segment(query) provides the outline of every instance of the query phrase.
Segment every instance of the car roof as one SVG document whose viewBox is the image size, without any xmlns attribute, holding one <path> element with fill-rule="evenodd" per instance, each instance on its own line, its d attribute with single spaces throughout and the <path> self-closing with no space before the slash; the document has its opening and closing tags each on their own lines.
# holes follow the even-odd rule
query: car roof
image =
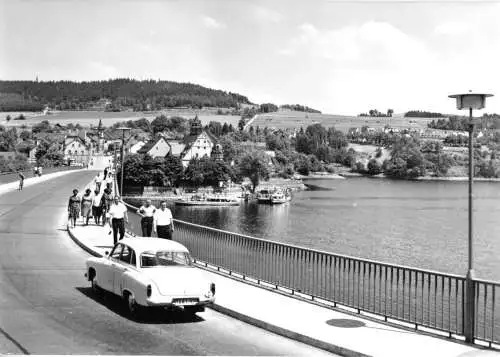
<svg viewBox="0 0 500 357">
<path fill-rule="evenodd" d="M 137 253 L 135 254 L 140 254 L 146 251 L 166 251 L 185 252 L 189 252 L 187 248 L 181 244 L 177 242 L 170 240 L 157 238 L 145 237 L 132 237 L 128 238 L 124 238 L 118 242 L 126 245 L 133 249 Z"/>
</svg>

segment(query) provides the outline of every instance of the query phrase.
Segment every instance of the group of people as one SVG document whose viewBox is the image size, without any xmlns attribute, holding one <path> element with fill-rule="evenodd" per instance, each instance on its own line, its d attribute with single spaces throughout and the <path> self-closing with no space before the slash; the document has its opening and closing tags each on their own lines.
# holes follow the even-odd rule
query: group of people
<svg viewBox="0 0 500 357">
<path fill-rule="evenodd" d="M 18 171 L 19 183 L 18 190 L 22 190 L 24 186 L 25 175 L 20 171 Z M 36 176 L 41 177 L 42 175 L 42 170 L 43 170 L 41 166 L 39 166 L 33 168 L 33 176 L 36 177 Z"/>
<path fill-rule="evenodd" d="M 76 226 L 77 219 L 81 216 L 83 220 L 83 225 L 88 225 L 91 217 L 93 217 L 96 225 L 105 225 L 108 220 L 107 218 L 113 198 L 112 179 L 106 169 L 104 173 L 104 179 L 102 179 L 98 173 L 93 182 L 95 189 L 87 188 L 84 193 L 80 198 L 77 188 L 73 190 L 73 195 L 69 198 L 68 207 L 68 216 L 73 228 Z M 106 186 L 102 191 L 101 187 L 103 182 L 106 182 Z"/>
<path fill-rule="evenodd" d="M 159 238 L 172 239 L 172 234 L 174 230 L 174 223 L 172 214 L 165 201 L 161 201 L 160 208 L 157 209 L 151 202 L 149 199 L 136 211 L 142 217 L 141 220 L 142 237 L 151 237 L 152 233 L 156 233 Z"/>
<path fill-rule="evenodd" d="M 77 189 L 73 189 L 73 195 L 69 198 L 68 207 L 68 213 L 69 225 L 74 228 L 79 217 L 82 217 L 84 225 L 88 225 L 91 217 L 93 217 L 96 225 L 104 225 L 109 224 L 111 227 L 109 234 L 113 233 L 113 240 L 115 244 L 124 237 L 125 231 L 125 223 L 128 223 L 128 219 L 127 208 L 118 195 L 113 196 L 112 183 L 112 174 L 108 168 L 105 168 L 102 179 L 99 172 L 92 182 L 95 187 L 92 194 L 91 188 L 86 188 L 85 193 L 80 197 Z M 151 200 L 147 200 L 136 212 L 142 217 L 141 221 L 142 235 L 145 237 L 151 237 L 152 233 L 156 233 L 159 238 L 172 239 L 172 233 L 174 229 L 172 213 L 167 207 L 166 201 L 162 201 L 158 209 L 151 204 Z"/>
</svg>

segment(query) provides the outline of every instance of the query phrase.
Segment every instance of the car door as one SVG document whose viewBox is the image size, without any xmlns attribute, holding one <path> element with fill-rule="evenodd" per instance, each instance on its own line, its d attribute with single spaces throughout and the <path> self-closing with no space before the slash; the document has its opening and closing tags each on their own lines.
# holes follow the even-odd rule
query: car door
<svg viewBox="0 0 500 357">
<path fill-rule="evenodd" d="M 133 259 L 135 261 L 134 251 L 128 245 L 123 245 L 123 248 L 119 257 L 117 261 L 112 264 L 114 264 L 113 287 L 113 292 L 118 295 L 122 295 L 122 288 L 127 285 L 126 278 L 126 274 L 129 270 L 133 268 L 131 263 Z"/>
<path fill-rule="evenodd" d="M 98 279 L 99 285 L 104 289 L 108 291 L 113 292 L 113 288 L 114 270 L 116 266 L 116 262 L 120 260 L 119 259 L 121 252 L 123 248 L 123 244 L 117 243 L 114 248 L 106 259 L 104 259 L 101 271 L 99 274 Z"/>
</svg>

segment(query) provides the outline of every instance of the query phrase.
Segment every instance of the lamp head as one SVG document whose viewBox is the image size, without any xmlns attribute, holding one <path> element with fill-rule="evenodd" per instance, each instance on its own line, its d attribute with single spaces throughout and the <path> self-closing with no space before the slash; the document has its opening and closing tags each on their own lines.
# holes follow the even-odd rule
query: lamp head
<svg viewBox="0 0 500 357">
<path fill-rule="evenodd" d="M 482 93 L 474 93 L 471 91 L 468 92 L 470 93 L 449 95 L 450 98 L 455 98 L 456 100 L 457 109 L 461 110 L 466 109 L 483 109 L 485 106 L 486 97 L 490 97 L 494 95 L 490 94 Z"/>
</svg>

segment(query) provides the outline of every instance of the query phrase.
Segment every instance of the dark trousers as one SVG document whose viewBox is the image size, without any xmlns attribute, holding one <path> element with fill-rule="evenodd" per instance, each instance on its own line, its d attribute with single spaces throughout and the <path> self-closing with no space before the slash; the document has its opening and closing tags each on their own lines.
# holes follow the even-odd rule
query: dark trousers
<svg viewBox="0 0 500 357">
<path fill-rule="evenodd" d="M 100 191 L 101 183 L 102 182 L 96 182 L 96 190 L 99 191 Z"/>
<path fill-rule="evenodd" d="M 153 223 L 153 217 L 144 217 L 141 219 L 141 223 L 142 233 L 143 237 L 151 237 L 152 233 Z"/>
<path fill-rule="evenodd" d="M 118 240 L 117 241 L 118 231 L 120 234 L 120 240 L 123 239 L 125 231 L 124 220 L 123 218 L 117 219 L 118 218 L 113 218 L 112 220 L 112 224 L 113 234 L 114 244 L 116 244 Z"/>
<path fill-rule="evenodd" d="M 172 240 L 172 236 L 171 225 L 166 225 L 162 226 L 158 225 L 157 228 L 157 232 L 158 238 L 162 238 Z"/>
</svg>

